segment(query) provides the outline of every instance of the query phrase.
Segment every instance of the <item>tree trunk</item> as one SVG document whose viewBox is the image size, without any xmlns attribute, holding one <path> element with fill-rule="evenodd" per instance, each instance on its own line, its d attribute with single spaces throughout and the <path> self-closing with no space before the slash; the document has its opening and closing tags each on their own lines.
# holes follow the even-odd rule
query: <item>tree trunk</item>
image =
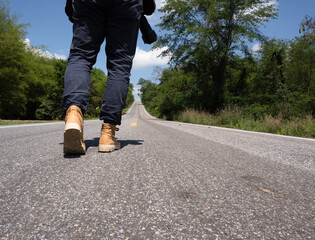
<svg viewBox="0 0 315 240">
<path fill-rule="evenodd" d="M 214 76 L 213 74 L 214 92 L 213 100 L 214 102 L 214 111 L 218 111 L 222 109 L 223 109 L 225 101 L 225 87 L 226 77 L 227 59 L 225 58 L 223 58 L 220 62 L 215 71 Z"/>
<path fill-rule="evenodd" d="M 307 93 L 309 97 L 310 95 L 310 87 L 312 76 L 313 61 L 313 56 L 310 56 L 310 60 L 309 73 L 309 77 L 307 85 Z"/>
</svg>

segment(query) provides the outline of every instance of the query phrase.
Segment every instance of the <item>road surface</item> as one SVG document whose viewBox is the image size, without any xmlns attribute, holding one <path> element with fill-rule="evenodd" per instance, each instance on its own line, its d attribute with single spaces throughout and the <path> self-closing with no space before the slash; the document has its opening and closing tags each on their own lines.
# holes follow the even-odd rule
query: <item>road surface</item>
<svg viewBox="0 0 315 240">
<path fill-rule="evenodd" d="M 140 102 L 134 104 L 127 114 L 123 116 L 123 123 L 116 135 L 122 146 L 121 150 L 110 153 L 98 153 L 98 144 L 101 122 L 97 120 L 85 122 L 84 135 L 86 140 L 87 154 L 82 156 L 66 156 L 62 153 L 64 123 L 38 124 L 0 127 L 0 239 L 178 239 L 314 239 L 315 233 L 315 140 L 280 136 L 159 120 L 148 115 Z"/>
</svg>

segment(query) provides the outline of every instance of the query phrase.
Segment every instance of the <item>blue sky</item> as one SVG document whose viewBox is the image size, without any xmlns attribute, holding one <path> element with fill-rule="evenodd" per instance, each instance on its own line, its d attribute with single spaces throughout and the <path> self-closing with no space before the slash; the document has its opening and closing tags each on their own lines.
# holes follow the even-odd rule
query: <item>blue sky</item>
<svg viewBox="0 0 315 240">
<path fill-rule="evenodd" d="M 31 25 L 26 29 L 28 33 L 26 37 L 32 46 L 45 46 L 45 49 L 59 58 L 65 58 L 68 56 L 72 35 L 72 26 L 64 12 L 64 8 L 66 0 L 8 0 L 11 12 L 19 16 L 19 23 L 28 23 Z M 268 23 L 262 29 L 263 33 L 270 37 L 286 39 L 291 39 L 299 35 L 299 24 L 303 19 L 305 15 L 314 16 L 315 10 L 315 0 L 279 0 L 279 18 Z M 167 67 L 167 59 L 161 59 L 157 58 L 158 51 L 154 52 L 150 51 L 151 45 L 144 45 L 139 33 L 137 52 L 134 62 L 133 69 L 131 73 L 131 81 L 137 89 L 137 83 L 140 78 L 150 79 L 154 78 L 153 70 L 157 63 L 161 68 Z M 104 43 L 99 54 L 95 67 L 102 69 L 106 74 L 105 60 Z M 155 13 L 149 20 L 152 25 L 157 24 L 159 20 L 159 13 Z M 162 4 L 160 0 L 156 0 L 158 7 Z"/>
</svg>

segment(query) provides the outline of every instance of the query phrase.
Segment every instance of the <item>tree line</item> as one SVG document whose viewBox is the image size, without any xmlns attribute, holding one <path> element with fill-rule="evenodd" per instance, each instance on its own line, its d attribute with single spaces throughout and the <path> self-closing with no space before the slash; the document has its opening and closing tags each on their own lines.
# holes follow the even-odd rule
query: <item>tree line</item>
<svg viewBox="0 0 315 240">
<path fill-rule="evenodd" d="M 165 33 L 154 47 L 168 46 L 168 50 L 164 51 L 162 55 L 171 55 L 171 67 L 163 70 L 158 83 L 143 79 L 139 80 L 141 98 L 143 103 L 152 114 L 169 119 L 176 119 L 180 113 L 187 109 L 193 109 L 215 114 L 226 108 L 241 107 L 248 115 L 256 119 L 271 115 L 287 119 L 311 114 L 315 117 L 315 81 L 313 72 L 314 68 L 314 18 L 306 17 L 302 22 L 300 28 L 301 35 L 290 40 L 276 39 L 269 39 L 261 33 L 260 29 L 263 24 L 277 17 L 278 11 L 277 6 L 274 1 L 266 0 L 219 0 L 168 0 L 161 10 L 163 14 L 159 26 Z M 249 46 L 254 40 L 261 43 L 258 50 L 252 51 Z"/>
<path fill-rule="evenodd" d="M 62 119 L 64 114 L 62 108 L 62 97 L 64 85 L 64 75 L 67 64 L 67 60 L 54 59 L 44 56 L 38 48 L 28 45 L 25 40 L 27 24 L 19 24 L 16 16 L 10 14 L 10 10 L 5 2 L 0 0 L 0 99 L 0 119 L 40 119 L 45 120 Z M 107 78 L 103 71 L 93 67 L 91 75 L 91 82 L 89 96 L 89 107 L 85 115 L 87 117 L 98 117 L 103 97 L 103 93 Z M 134 100 L 132 93 L 133 89 L 132 83 L 130 85 L 126 105 L 130 106 Z"/>
</svg>

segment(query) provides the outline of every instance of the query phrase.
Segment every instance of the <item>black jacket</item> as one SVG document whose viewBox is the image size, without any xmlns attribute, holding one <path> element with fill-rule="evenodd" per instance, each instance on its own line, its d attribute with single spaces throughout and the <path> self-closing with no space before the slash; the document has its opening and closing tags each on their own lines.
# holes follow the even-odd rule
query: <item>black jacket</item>
<svg viewBox="0 0 315 240">
<path fill-rule="evenodd" d="M 146 15 L 152 15 L 156 8 L 155 0 L 143 0 L 143 14 Z M 73 22 L 72 13 L 73 15 L 72 0 L 67 0 L 66 3 L 65 12 L 71 22 Z"/>
<path fill-rule="evenodd" d="M 65 12 L 71 22 L 73 22 L 72 14 L 73 12 L 72 4 L 72 0 L 67 0 L 65 10 Z"/>
</svg>

